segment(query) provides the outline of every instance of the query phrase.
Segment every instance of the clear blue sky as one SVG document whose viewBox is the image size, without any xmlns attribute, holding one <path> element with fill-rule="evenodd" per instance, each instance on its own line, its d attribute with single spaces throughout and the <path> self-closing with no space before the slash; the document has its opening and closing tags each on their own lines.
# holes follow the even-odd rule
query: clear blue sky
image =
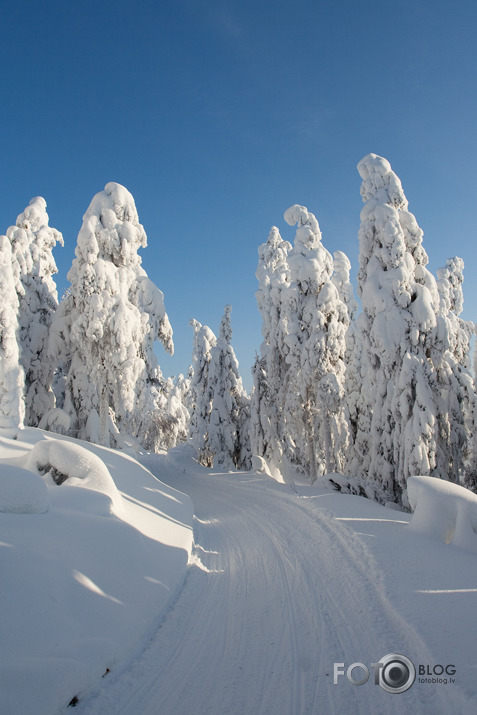
<svg viewBox="0 0 477 715">
<path fill-rule="evenodd" d="M 83 215 L 92 198 L 109 180 L 121 183 L 132 192 L 150 244 L 142 253 L 145 270 L 164 293 L 177 353 L 172 360 L 158 349 L 159 362 L 166 375 L 188 370 L 193 336 L 187 321 L 193 317 L 217 331 L 225 303 L 232 304 L 233 341 L 245 382 L 250 385 L 249 370 L 261 341 L 261 321 L 255 303 L 257 250 L 275 224 L 290 241 L 295 233 L 283 221 L 283 212 L 293 203 L 305 204 L 318 218 L 327 250 L 344 250 L 357 269 L 360 198 L 356 163 L 369 151 L 385 156 L 401 179 L 411 208 L 425 234 L 424 243 L 434 271 L 450 256 L 461 255 L 466 265 L 464 318 L 477 320 L 477 224 L 474 218 L 477 195 L 477 10 L 476 0 L 280 0 L 94 0 L 46 2 L 18 0 L 2 3 L 0 22 L 1 109 L 0 114 L 0 232 L 5 232 L 34 195 L 46 198 L 51 225 L 64 232 L 65 248 L 56 248 L 58 290 L 63 293 Z"/>
</svg>

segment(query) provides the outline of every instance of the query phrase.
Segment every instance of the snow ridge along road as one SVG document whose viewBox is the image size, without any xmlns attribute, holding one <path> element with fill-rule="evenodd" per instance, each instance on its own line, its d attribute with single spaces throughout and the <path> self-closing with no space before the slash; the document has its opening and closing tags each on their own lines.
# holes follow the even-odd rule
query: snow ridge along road
<svg viewBox="0 0 477 715">
<path fill-rule="evenodd" d="M 415 663 L 434 663 L 426 644 L 390 603 L 381 573 L 367 547 L 352 530 L 320 505 L 320 495 L 301 497 L 268 478 L 251 473 L 218 474 L 202 468 L 177 450 L 167 456 L 151 458 L 147 465 L 161 480 L 190 495 L 194 504 L 194 550 L 183 589 L 140 656 L 118 668 L 81 700 L 76 712 L 94 714 L 183 715 L 242 715 L 289 715 L 355 713 L 363 715 L 410 712 L 422 714 L 472 713 L 476 711 L 455 686 L 427 687 L 416 683 L 404 694 L 390 694 L 375 684 L 371 665 L 390 652 L 406 655 Z M 367 663 L 371 678 L 361 686 L 352 685 L 343 675 L 333 684 L 333 663 Z M 360 669 L 353 676 L 362 677 Z"/>
</svg>

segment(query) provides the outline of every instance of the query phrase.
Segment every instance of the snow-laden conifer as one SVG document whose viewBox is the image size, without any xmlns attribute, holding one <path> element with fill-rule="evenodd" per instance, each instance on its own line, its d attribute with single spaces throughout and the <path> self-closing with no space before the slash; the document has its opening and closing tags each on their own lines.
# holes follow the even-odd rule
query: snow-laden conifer
<svg viewBox="0 0 477 715">
<path fill-rule="evenodd" d="M 83 219 L 73 263 L 68 275 L 71 286 L 60 305 L 52 329 L 51 351 L 68 363 L 64 410 L 72 415 L 76 435 L 106 444 L 121 442 L 117 431 L 134 435 L 146 448 L 153 449 L 159 446 L 162 428 L 167 429 L 167 422 L 157 421 L 157 412 L 164 414 L 163 378 L 153 350 L 155 340 L 159 340 L 168 352 L 173 353 L 172 330 L 164 306 L 163 294 L 151 281 L 142 267 L 137 250 L 147 245 L 146 234 L 139 220 L 133 197 L 123 186 L 112 182 L 94 197 Z"/>
<path fill-rule="evenodd" d="M 192 373 L 190 390 L 191 394 L 190 403 L 190 436 L 193 445 L 196 450 L 199 462 L 205 466 L 213 466 L 213 452 L 211 452 L 209 435 L 212 398 L 212 391 L 209 376 L 211 357 L 211 352 L 217 341 L 216 336 L 210 328 L 196 320 L 191 320 L 190 324 L 194 331 L 192 359 Z"/>
<path fill-rule="evenodd" d="M 216 344 L 212 349 L 209 370 L 209 380 L 211 399 L 209 427 L 209 449 L 213 456 L 214 465 L 225 469 L 250 468 L 249 419 L 249 401 L 243 386 L 238 363 L 231 343 L 232 333 L 230 317 L 232 306 L 226 305 L 220 326 L 219 335 Z"/>
<path fill-rule="evenodd" d="M 348 311 L 349 324 L 346 336 L 346 345 L 344 359 L 346 368 L 344 386 L 344 398 L 346 406 L 350 432 L 350 439 L 349 452 L 347 456 L 347 471 L 350 475 L 355 473 L 355 458 L 353 447 L 358 429 L 358 422 L 363 420 L 368 410 L 363 403 L 363 394 L 362 385 L 367 376 L 363 374 L 362 363 L 362 341 L 357 322 L 358 303 L 356 299 L 350 277 L 351 264 L 346 254 L 341 251 L 335 251 L 333 255 L 333 272 L 331 279 Z"/>
<path fill-rule="evenodd" d="M 254 390 L 251 406 L 251 448 L 253 454 L 265 458 L 272 472 L 279 467 L 281 462 L 283 437 L 282 430 L 282 415 L 283 387 L 288 366 L 285 360 L 285 345 L 286 327 L 283 314 L 284 294 L 290 283 L 287 255 L 291 248 L 290 243 L 281 238 L 278 228 L 272 227 L 267 241 L 258 248 L 259 258 L 256 274 L 259 285 L 256 295 L 258 308 L 262 317 L 262 332 L 263 340 L 260 352 L 253 368 Z"/>
<path fill-rule="evenodd" d="M 332 258 L 321 242 L 321 232 L 315 216 L 302 206 L 294 205 L 285 212 L 285 220 L 291 225 L 298 224 L 294 245 L 288 256 L 290 271 L 290 285 L 286 292 L 284 310 L 287 332 L 285 343 L 288 349 L 286 360 L 289 367 L 287 374 L 287 397 L 284 408 L 290 447 L 295 450 L 294 459 L 314 481 L 319 474 L 343 470 L 349 435 L 343 399 L 345 368 L 346 333 L 349 321 L 348 311 L 331 279 L 333 268 Z"/>
<path fill-rule="evenodd" d="M 463 309 L 463 298 L 464 262 L 460 257 L 449 258 L 444 267 L 437 270 L 437 284 L 440 300 L 438 315 L 437 337 L 432 353 L 437 373 L 436 385 L 438 412 L 438 422 L 435 475 L 448 478 L 452 481 L 463 484 L 467 482 L 466 471 L 470 482 L 475 481 L 469 476 L 475 472 L 472 463 L 472 421 L 476 403 L 470 360 L 470 342 L 474 327 L 472 323 L 459 317 Z"/>
<path fill-rule="evenodd" d="M 165 385 L 166 407 L 166 413 L 169 417 L 170 421 L 170 427 L 166 434 L 167 439 L 163 444 L 163 449 L 168 449 L 186 441 L 189 434 L 189 429 L 190 415 L 188 406 L 190 387 L 190 379 L 181 374 L 173 378 L 168 378 Z"/>
<path fill-rule="evenodd" d="M 12 428 L 23 427 L 24 415 L 24 372 L 20 362 L 18 312 L 19 303 L 15 286 L 15 279 L 12 266 L 12 251 L 11 244 L 6 236 L 0 236 L 0 427 L 7 427 Z"/>
<path fill-rule="evenodd" d="M 25 375 L 25 423 L 32 426 L 37 426 L 45 413 L 54 407 L 54 396 L 51 386 L 55 367 L 48 352 L 48 339 L 51 323 L 58 305 L 57 289 L 52 276 L 58 271 L 51 251 L 57 243 L 64 245 L 61 233 L 50 226 L 45 201 L 42 197 L 34 197 L 22 213 L 17 217 L 16 224 L 7 229 L 7 235 L 12 247 L 12 258 L 19 304 L 19 337 L 20 359 Z"/>
<path fill-rule="evenodd" d="M 422 232 L 411 213 L 399 179 L 385 159 L 370 153 L 359 162 L 358 169 L 362 179 L 361 194 L 365 204 L 361 212 L 360 241 L 360 264 L 358 276 L 358 293 L 361 297 L 363 312 L 360 323 L 363 334 L 365 360 L 369 377 L 365 402 L 372 407 L 369 435 L 363 435 L 363 426 L 358 427 L 357 445 L 367 442 L 369 462 L 363 461 L 361 473 L 385 491 L 386 497 L 399 501 L 403 500 L 407 477 L 413 474 L 429 474 L 435 465 L 436 433 L 436 407 L 433 390 L 434 370 L 428 355 L 436 333 L 437 290 L 434 279 L 426 268 L 427 256 L 422 245 Z"/>
</svg>

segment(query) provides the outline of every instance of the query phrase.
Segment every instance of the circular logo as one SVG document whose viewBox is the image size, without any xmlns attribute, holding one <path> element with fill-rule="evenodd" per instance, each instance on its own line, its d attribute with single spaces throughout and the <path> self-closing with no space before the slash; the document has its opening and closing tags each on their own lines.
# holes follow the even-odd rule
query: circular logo
<svg viewBox="0 0 477 715">
<path fill-rule="evenodd" d="M 416 675 L 415 667 L 412 662 L 408 657 L 398 654 L 389 654 L 380 659 L 379 663 L 382 664 L 379 673 L 379 685 L 388 692 L 393 693 L 401 693 L 406 691 L 413 685 Z"/>
</svg>

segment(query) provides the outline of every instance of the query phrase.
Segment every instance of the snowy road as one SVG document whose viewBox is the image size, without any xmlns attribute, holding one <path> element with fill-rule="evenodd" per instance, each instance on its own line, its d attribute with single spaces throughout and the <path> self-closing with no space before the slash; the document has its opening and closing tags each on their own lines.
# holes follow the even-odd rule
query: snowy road
<svg viewBox="0 0 477 715">
<path fill-rule="evenodd" d="M 76 711 L 89 714 L 185 715 L 264 714 L 285 715 L 349 713 L 464 713 L 473 711 L 457 692 L 448 688 L 430 689 L 416 684 L 404 694 L 390 694 L 375 684 L 371 665 L 390 652 L 411 656 L 414 662 L 433 662 L 425 644 L 389 603 L 384 583 L 366 546 L 345 524 L 320 507 L 320 497 L 299 497 L 286 487 L 260 476 L 246 474 L 214 475 L 198 467 L 185 469 L 183 461 L 172 462 L 170 458 L 163 462 L 167 470 L 156 475 L 192 497 L 195 508 L 195 551 L 184 586 L 156 633 L 139 656 L 104 679 L 98 687 L 82 700 Z M 363 686 L 353 685 L 343 676 L 333 683 L 333 663 L 362 663 L 369 665 L 371 677 Z"/>
</svg>

